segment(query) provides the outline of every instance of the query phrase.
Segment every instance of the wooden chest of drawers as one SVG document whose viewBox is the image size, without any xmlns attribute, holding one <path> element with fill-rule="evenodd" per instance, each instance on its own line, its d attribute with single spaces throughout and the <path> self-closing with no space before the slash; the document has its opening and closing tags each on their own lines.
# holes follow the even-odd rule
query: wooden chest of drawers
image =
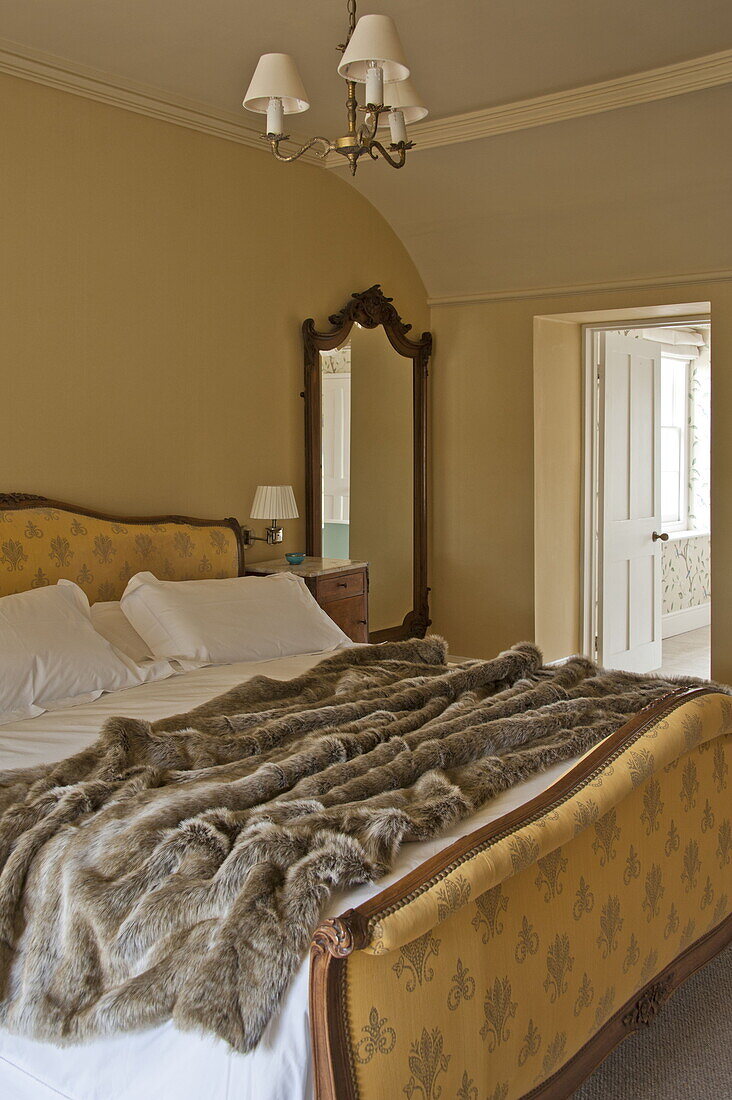
<svg viewBox="0 0 732 1100">
<path fill-rule="evenodd" d="M 368 562 L 306 557 L 300 566 L 294 566 L 281 559 L 253 564 L 246 569 L 248 575 L 268 575 L 279 572 L 291 572 L 302 577 L 318 603 L 354 642 L 368 642 Z"/>
<path fill-rule="evenodd" d="M 354 642 L 368 642 L 368 575 L 366 566 L 354 571 L 342 574 L 305 578 L 306 583 L 319 604 Z"/>
</svg>

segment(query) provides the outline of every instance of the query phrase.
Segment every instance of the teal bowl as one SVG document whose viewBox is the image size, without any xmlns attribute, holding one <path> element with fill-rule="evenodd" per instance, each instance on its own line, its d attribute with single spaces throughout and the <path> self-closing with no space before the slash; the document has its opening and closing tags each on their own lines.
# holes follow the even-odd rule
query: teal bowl
<svg viewBox="0 0 732 1100">
<path fill-rule="evenodd" d="M 300 565 L 304 560 L 306 555 L 303 553 L 286 553 L 285 556 L 289 564 L 294 565 Z"/>
</svg>

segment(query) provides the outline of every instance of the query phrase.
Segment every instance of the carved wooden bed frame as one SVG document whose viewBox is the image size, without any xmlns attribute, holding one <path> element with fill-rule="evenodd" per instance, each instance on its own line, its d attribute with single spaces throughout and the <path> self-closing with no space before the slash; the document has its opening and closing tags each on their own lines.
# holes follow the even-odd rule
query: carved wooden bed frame
<svg viewBox="0 0 732 1100">
<path fill-rule="evenodd" d="M 583 757 L 545 792 L 496 821 L 473 831 L 362 905 L 324 923 L 314 932 L 311 949 L 310 1020 L 317 1100 L 385 1100 L 391 1096 L 436 1100 L 438 1095 L 511 1100 L 567 1097 L 628 1033 L 651 1022 L 672 990 L 732 941 L 732 830 L 729 793 L 732 770 L 732 699 L 710 687 L 675 692 L 639 714 Z M 634 930 L 660 938 L 659 899 L 665 892 L 673 910 L 699 904 L 705 928 L 690 918 L 681 941 L 644 976 L 625 980 L 622 996 L 578 1039 L 565 979 L 551 979 L 552 1019 L 572 1036 L 551 1065 L 547 1058 L 528 1088 L 506 1070 L 506 1051 L 516 1038 L 520 984 L 542 956 L 536 944 L 554 933 L 559 941 L 569 892 L 557 880 L 588 864 L 589 841 L 600 856 L 593 888 L 596 894 L 616 890 L 620 901 L 636 908 Z M 230 576 L 244 573 L 244 542 L 236 519 L 213 521 L 178 516 L 120 517 L 30 494 L 0 494 L 0 512 L 43 509 L 89 517 L 105 525 L 176 525 L 233 530 L 222 565 Z M 457 1060 L 449 1053 L 434 1054 L 457 1013 L 437 1003 L 435 991 L 453 980 L 452 944 L 473 968 L 463 967 L 463 988 L 475 991 L 461 1005 L 461 1028 L 475 1027 L 476 1071 L 466 1069 L 458 1088 L 441 1089 Z M 625 897 L 640 889 L 640 872 L 617 881 L 616 831 L 640 865 L 658 839 L 663 807 L 671 819 L 671 861 L 684 858 L 684 865 L 667 871 L 662 889 L 649 870 L 642 907 Z M 546 903 L 524 953 L 506 951 L 499 938 L 528 895 L 532 921 L 540 883 Z M 419 989 L 411 1000 L 400 980 L 405 948 L 427 937 L 431 947 L 430 970 L 418 973 Z M 584 966 L 588 981 L 600 963 L 592 958 L 594 938 L 575 949 L 573 981 Z M 501 978 L 506 1014 L 497 1027 L 488 1010 Z M 408 1064 L 419 1070 L 430 1051 L 433 1063 L 422 1079 L 412 1075 L 404 1087 L 397 1073 Z M 520 1068 L 541 1057 L 530 1025 Z M 505 849 L 513 844 L 530 856 L 506 864 Z M 175 577 L 197 576 L 192 562 L 178 562 Z M 499 900 L 500 922 L 484 905 L 487 897 Z M 699 852 L 706 853 L 706 887 L 699 880 Z M 717 897 L 711 925 L 705 907 L 705 897 Z M 372 1074 L 382 1060 L 388 1076 L 386 1085 Z M 399 1046 L 404 1029 L 411 1029 L 412 1048 Z M 642 809 L 647 829 L 634 819 L 636 801 Z M 477 1040 L 480 1021 L 489 1049 Z M 476 927 L 484 940 L 467 943 Z M 481 1017 L 480 987 L 487 991 Z M 114 574 L 118 585 L 124 581 L 124 569 Z M 387 1062 L 392 1053 L 401 1057 L 399 1064 Z M 378 1006 L 369 1002 L 380 989 Z M 588 790 L 595 804 L 589 814 Z"/>
<path fill-rule="evenodd" d="M 533 1080 L 531 1088 L 515 1091 L 511 1081 L 496 1081 L 486 1059 L 482 1076 L 465 1075 L 456 1093 L 454 1080 L 439 1090 L 436 1079 L 450 1060 L 434 1061 L 435 1076 L 402 1084 L 397 1067 L 388 1070 L 392 1083 L 388 1092 L 363 1076 L 365 1063 L 375 1063 L 393 1045 L 400 1030 L 411 1023 L 415 1040 L 422 1030 L 423 1047 L 413 1042 L 411 1064 L 419 1066 L 419 1055 L 434 1048 L 426 1044 L 456 1014 L 437 1004 L 431 992 L 450 972 L 449 944 L 454 941 L 464 958 L 467 917 L 473 911 L 472 927 L 480 917 L 474 901 L 478 887 L 443 919 L 430 922 L 417 914 L 412 931 L 443 945 L 429 960 L 434 976 L 427 975 L 412 1002 L 394 985 L 393 997 L 383 979 L 384 972 L 397 972 L 408 957 L 392 945 L 383 948 L 384 927 L 400 909 L 407 926 L 394 938 L 397 944 L 410 936 L 408 914 L 420 897 L 434 890 L 459 868 L 477 864 L 484 853 L 530 826 L 560 818 L 592 780 L 596 782 L 652 738 L 698 720 L 695 708 L 710 708 L 724 699 L 724 718 L 716 735 L 693 749 L 689 756 L 712 748 L 722 754 L 720 768 L 726 794 L 709 792 L 705 808 L 713 813 L 729 812 L 729 784 L 725 778 L 732 772 L 732 701 L 710 688 L 679 690 L 638 714 L 576 763 L 562 778 L 534 799 L 453 844 L 362 905 L 324 923 L 315 932 L 311 945 L 310 1016 L 317 1100 L 378 1100 L 378 1096 L 412 1096 L 432 1100 L 440 1092 L 445 1096 L 556 1100 L 570 1095 L 620 1041 L 636 1029 L 649 1025 L 673 990 L 732 941 L 732 853 L 728 820 L 720 879 L 731 889 L 722 899 L 725 916 L 646 980 L 638 982 L 601 1024 L 572 1049 L 561 1065 Z M 467 980 L 485 988 L 490 999 L 493 981 L 516 982 L 522 966 L 494 938 Z M 665 800 L 670 800 L 679 757 L 645 782 L 660 782 Z M 382 989 L 382 999 L 366 1012 L 371 1001 L 354 988 L 349 971 L 357 958 L 360 988 Z M 554 1011 L 559 1034 L 568 1014 L 573 1027 L 572 1008 L 559 997 Z M 593 826 L 589 824 L 558 851 L 568 856 Z M 545 908 L 539 933 L 554 932 L 552 903 Z M 539 860 L 521 874 L 534 876 Z M 635 839 L 641 854 L 644 829 Z M 508 898 L 512 880 L 520 881 L 521 875 L 508 876 Z M 717 719 L 712 713 L 705 718 L 714 725 Z M 439 926 L 439 940 L 430 933 Z M 704 804 L 706 790 L 697 799 Z M 498 1042 L 507 1035 L 498 1030 Z M 507 1016 L 506 1031 L 513 1025 Z M 592 959 L 582 961 L 589 969 Z"/>
</svg>

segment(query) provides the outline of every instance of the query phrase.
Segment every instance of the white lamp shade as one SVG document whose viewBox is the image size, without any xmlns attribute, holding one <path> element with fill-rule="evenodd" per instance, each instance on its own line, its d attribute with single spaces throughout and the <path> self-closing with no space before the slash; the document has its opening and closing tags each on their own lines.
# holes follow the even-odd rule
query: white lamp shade
<svg viewBox="0 0 732 1100">
<path fill-rule="evenodd" d="M 306 92 L 294 61 L 289 55 L 280 53 L 268 53 L 260 57 L 242 105 L 248 110 L 259 113 L 266 113 L 270 98 L 278 98 L 282 100 L 284 114 L 292 114 L 302 112 L 310 108 Z"/>
<path fill-rule="evenodd" d="M 411 79 L 393 83 L 386 83 L 384 89 L 384 103 L 393 108 L 401 110 L 406 123 L 414 123 L 427 116 L 428 110 L 422 102 L 421 98 L 414 88 Z M 379 126 L 384 128 L 389 126 L 388 112 L 380 117 Z"/>
<path fill-rule="evenodd" d="M 390 82 L 402 81 L 409 76 L 409 69 L 401 42 L 395 24 L 389 16 L 373 14 L 362 16 L 358 21 L 338 68 L 339 74 L 347 80 L 365 83 L 369 62 L 376 62 L 382 67 L 384 80 Z"/>
<path fill-rule="evenodd" d="M 249 518 L 256 519 L 283 519 L 298 518 L 299 515 L 293 490 L 291 486 L 265 486 L 259 485 L 256 490 Z"/>
</svg>

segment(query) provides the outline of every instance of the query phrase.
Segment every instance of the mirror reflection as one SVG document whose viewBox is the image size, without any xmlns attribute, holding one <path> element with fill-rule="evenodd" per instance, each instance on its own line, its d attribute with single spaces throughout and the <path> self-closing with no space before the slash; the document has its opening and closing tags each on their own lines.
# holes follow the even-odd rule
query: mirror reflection
<svg viewBox="0 0 732 1100">
<path fill-rule="evenodd" d="M 340 559 L 364 560 L 370 564 L 369 625 L 371 633 L 401 624 L 413 605 L 413 396 L 412 361 L 396 353 L 382 327 L 367 330 L 355 323 L 345 343 L 332 351 L 320 351 L 322 406 L 322 556 Z"/>
</svg>

